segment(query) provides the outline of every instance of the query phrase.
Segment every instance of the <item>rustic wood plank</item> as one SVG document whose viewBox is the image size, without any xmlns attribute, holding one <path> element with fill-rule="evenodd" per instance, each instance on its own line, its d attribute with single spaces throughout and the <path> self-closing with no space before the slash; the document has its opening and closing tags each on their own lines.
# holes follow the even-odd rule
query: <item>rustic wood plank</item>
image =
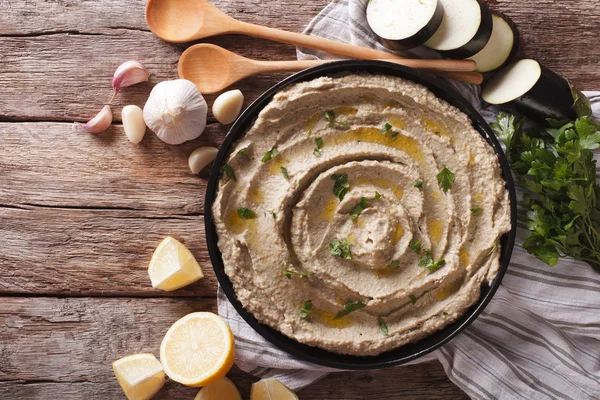
<svg viewBox="0 0 600 400">
<path fill-rule="evenodd" d="M 204 218 L 200 215 L 187 215 L 167 217 L 159 217 L 137 211 L 121 210 L 66 209 L 39 207 L 0 208 L 0 239 L 2 246 L 0 257 L 0 293 L 113 296 L 215 296 L 217 285 L 216 279 L 209 260 L 204 233 Z M 151 287 L 147 270 L 153 251 L 163 238 L 169 235 L 173 236 L 187 245 L 203 268 L 205 276 L 202 280 L 175 292 L 165 292 Z"/>
<path fill-rule="evenodd" d="M 108 2 L 80 2 L 70 1 L 34 3 L 9 2 L 8 13 L 0 15 L 0 46 L 3 50 L 3 66 L 0 70 L 0 84 L 5 89 L 0 101 L 0 119 L 8 121 L 36 120 L 59 121 L 85 121 L 95 114 L 111 97 L 110 78 L 116 67 L 126 59 L 136 58 L 145 63 L 153 74 L 151 82 L 127 89 L 113 102 L 116 120 L 120 120 L 120 109 L 127 104 L 143 105 L 152 86 L 161 80 L 177 78 L 176 65 L 180 54 L 186 46 L 164 43 L 148 32 L 143 19 L 143 1 L 133 1 L 123 4 L 115 0 Z M 575 0 L 556 3 L 551 0 L 528 2 L 512 0 L 489 2 L 513 18 L 521 30 L 523 50 L 530 57 L 537 58 L 569 79 L 578 87 L 585 90 L 600 88 L 600 54 L 593 48 L 600 38 L 600 30 L 596 29 L 600 19 L 600 12 L 594 0 Z M 217 2 L 224 10 L 240 19 L 296 31 L 300 31 L 326 2 L 303 2 L 296 0 L 270 2 L 268 7 L 256 0 L 251 2 Z M 293 47 L 247 37 L 224 36 L 207 40 L 246 56 L 262 59 L 292 59 L 295 55 Z M 245 92 L 248 100 L 252 100 L 285 75 L 277 74 L 256 77 L 236 85 Z M 109 13 L 112 18 L 90 18 L 90 16 Z M 211 105 L 214 96 L 206 96 Z"/>
<path fill-rule="evenodd" d="M 226 128 L 217 123 L 209 124 L 204 134 L 195 140 L 177 146 L 167 145 L 149 130 L 141 143 L 135 146 L 125 138 L 122 126 L 114 124 L 104 133 L 95 135 L 89 134 L 75 124 L 38 122 L 34 123 L 0 123 L 0 175 L 0 205 L 28 204 L 58 207 L 77 207 L 114 208 L 146 210 L 154 215 L 195 214 L 203 212 L 205 190 L 210 168 L 206 168 L 199 176 L 193 175 L 188 168 L 188 155 L 199 146 L 219 146 L 226 132 Z"/>
<path fill-rule="evenodd" d="M 42 398 L 79 399 L 83 396 L 90 399 L 114 399 L 123 398 L 111 369 L 111 362 L 121 357 L 138 352 L 158 353 L 161 339 L 170 325 L 180 317 L 194 311 L 216 311 L 215 299 L 132 299 L 114 298 L 108 299 L 86 298 L 26 298 L 4 297 L 0 303 L 0 390 L 0 398 L 37 399 Z M 427 364 L 376 371 L 362 371 L 334 374 L 299 392 L 302 399 L 396 399 L 400 398 L 423 399 L 461 399 L 467 397 L 446 379 L 439 363 L 432 362 Z M 170 381 L 155 399 L 191 398 L 198 391 Z M 234 369 L 229 375 L 240 388 L 244 398 L 248 398 L 250 384 L 257 379 Z"/>
</svg>

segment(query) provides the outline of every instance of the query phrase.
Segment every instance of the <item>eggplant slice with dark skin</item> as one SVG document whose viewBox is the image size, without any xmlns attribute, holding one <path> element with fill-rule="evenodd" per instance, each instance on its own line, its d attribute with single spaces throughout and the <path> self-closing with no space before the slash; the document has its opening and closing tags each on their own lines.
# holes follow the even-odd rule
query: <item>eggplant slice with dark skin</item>
<svg viewBox="0 0 600 400">
<path fill-rule="evenodd" d="M 546 123 L 550 120 L 561 121 L 570 121 L 580 117 L 591 115 L 591 108 L 587 99 L 578 91 L 572 88 L 566 80 L 538 62 L 531 59 L 522 59 L 511 64 L 498 72 L 485 86 L 482 91 L 482 99 L 488 103 L 497 105 L 542 123 Z"/>
<path fill-rule="evenodd" d="M 516 26 L 512 20 L 505 15 L 496 11 L 492 11 L 493 25 L 493 29 L 491 37 L 485 47 L 479 52 L 468 59 L 476 61 L 477 65 L 476 71 L 484 73 L 492 71 L 501 68 L 509 63 L 514 57 L 518 49 L 519 39 L 519 34 Z"/>
<path fill-rule="evenodd" d="M 372 31 L 378 36 L 381 43 L 387 48 L 393 50 L 407 50 L 419 46 L 428 40 L 439 28 L 443 19 L 443 7 L 440 0 L 371 0 L 367 6 L 366 14 L 368 23 Z"/>
<path fill-rule="evenodd" d="M 444 10 L 444 17 L 441 25 L 435 33 L 424 45 L 436 51 L 442 56 L 448 58 L 464 59 L 473 56 L 482 50 L 486 45 L 491 36 L 493 28 L 492 14 L 488 6 L 483 2 L 475 0 L 441 0 Z"/>
</svg>

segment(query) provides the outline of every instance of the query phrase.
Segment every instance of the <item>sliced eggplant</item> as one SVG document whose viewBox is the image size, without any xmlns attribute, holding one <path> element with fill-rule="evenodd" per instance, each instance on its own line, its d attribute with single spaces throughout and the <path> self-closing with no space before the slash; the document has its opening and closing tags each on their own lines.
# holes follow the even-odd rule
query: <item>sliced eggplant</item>
<svg viewBox="0 0 600 400">
<path fill-rule="evenodd" d="M 492 15 L 488 7 L 485 3 L 474 0 L 440 0 L 444 9 L 444 15 L 443 20 L 440 26 L 433 36 L 424 45 L 439 52 L 442 56 L 450 58 L 468 58 L 478 53 L 484 48 L 491 36 L 493 27 Z"/>
<path fill-rule="evenodd" d="M 393 50 L 406 50 L 421 45 L 431 37 L 441 25 L 443 17 L 443 7 L 440 0 L 371 0 L 367 6 L 366 14 L 368 23 L 372 31 L 379 37 L 382 44 L 386 47 Z"/>
<path fill-rule="evenodd" d="M 586 107 L 587 99 L 579 92 L 572 88 L 566 80 L 538 62 L 531 59 L 522 59 L 513 63 L 496 73 L 493 77 L 485 86 L 482 91 L 482 99 L 488 103 L 498 105 L 540 122 L 546 122 L 550 119 L 560 121 L 573 120 L 580 116 L 589 116 L 590 108 Z"/>
<path fill-rule="evenodd" d="M 468 58 L 477 62 L 477 72 L 489 72 L 500 68 L 509 62 L 515 55 L 518 48 L 519 36 L 516 26 L 508 17 L 501 13 L 492 10 L 493 27 L 492 34 L 487 44 L 480 52 Z"/>
</svg>

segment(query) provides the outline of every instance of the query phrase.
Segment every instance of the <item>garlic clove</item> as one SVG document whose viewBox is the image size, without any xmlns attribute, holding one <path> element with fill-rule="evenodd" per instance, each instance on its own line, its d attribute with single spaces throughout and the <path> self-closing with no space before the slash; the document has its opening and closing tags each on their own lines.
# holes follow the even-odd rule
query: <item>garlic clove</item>
<svg viewBox="0 0 600 400">
<path fill-rule="evenodd" d="M 196 138 L 202 134 L 205 128 L 208 108 L 206 102 L 195 84 L 187 80 L 178 79 L 158 83 L 152 90 L 143 110 L 143 116 L 146 124 L 160 139 L 169 144 L 179 144 Z"/>
<path fill-rule="evenodd" d="M 86 131 L 90 133 L 99 133 L 105 130 L 111 125 L 113 117 L 112 116 L 112 112 L 109 105 L 105 105 L 99 113 L 93 118 L 85 124 L 81 124 Z"/>
<path fill-rule="evenodd" d="M 240 90 L 230 90 L 217 97 L 213 104 L 212 111 L 218 122 L 225 125 L 234 122 L 240 113 L 244 100 L 244 96 Z"/>
<path fill-rule="evenodd" d="M 198 148 L 191 153 L 188 160 L 188 164 L 192 173 L 197 174 L 215 159 L 218 153 L 218 149 L 210 146 L 207 146 Z"/>
<path fill-rule="evenodd" d="M 112 86 L 114 90 L 114 96 L 118 93 L 121 88 L 130 86 L 142 82 L 148 81 L 150 74 L 143 65 L 139 61 L 131 60 L 125 62 L 118 67 L 113 75 Z"/>
<path fill-rule="evenodd" d="M 126 105 L 122 110 L 122 118 L 124 130 L 127 137 L 132 143 L 137 144 L 142 140 L 145 134 L 146 129 L 146 125 L 143 118 L 143 112 L 141 108 L 136 105 Z"/>
</svg>

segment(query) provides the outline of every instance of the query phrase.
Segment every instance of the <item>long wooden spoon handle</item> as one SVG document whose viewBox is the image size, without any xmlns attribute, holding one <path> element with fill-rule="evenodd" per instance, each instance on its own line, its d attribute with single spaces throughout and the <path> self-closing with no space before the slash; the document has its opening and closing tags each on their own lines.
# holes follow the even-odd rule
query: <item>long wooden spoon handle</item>
<svg viewBox="0 0 600 400">
<path fill-rule="evenodd" d="M 389 53 L 369 48 L 347 44 L 318 37 L 301 34 L 238 21 L 241 23 L 235 27 L 236 33 L 244 34 L 294 45 L 304 47 L 325 51 L 330 53 L 354 58 L 365 59 L 399 59 L 404 57 Z"/>
<path fill-rule="evenodd" d="M 462 60 L 438 60 L 416 59 L 386 59 L 381 61 L 391 62 L 410 67 L 423 70 L 432 74 L 473 84 L 480 84 L 483 80 L 483 76 L 479 73 L 475 72 L 471 72 L 476 66 L 459 62 Z M 302 60 L 298 61 L 254 61 L 261 73 L 268 72 L 290 72 L 297 71 L 330 62 L 336 60 Z"/>
</svg>

